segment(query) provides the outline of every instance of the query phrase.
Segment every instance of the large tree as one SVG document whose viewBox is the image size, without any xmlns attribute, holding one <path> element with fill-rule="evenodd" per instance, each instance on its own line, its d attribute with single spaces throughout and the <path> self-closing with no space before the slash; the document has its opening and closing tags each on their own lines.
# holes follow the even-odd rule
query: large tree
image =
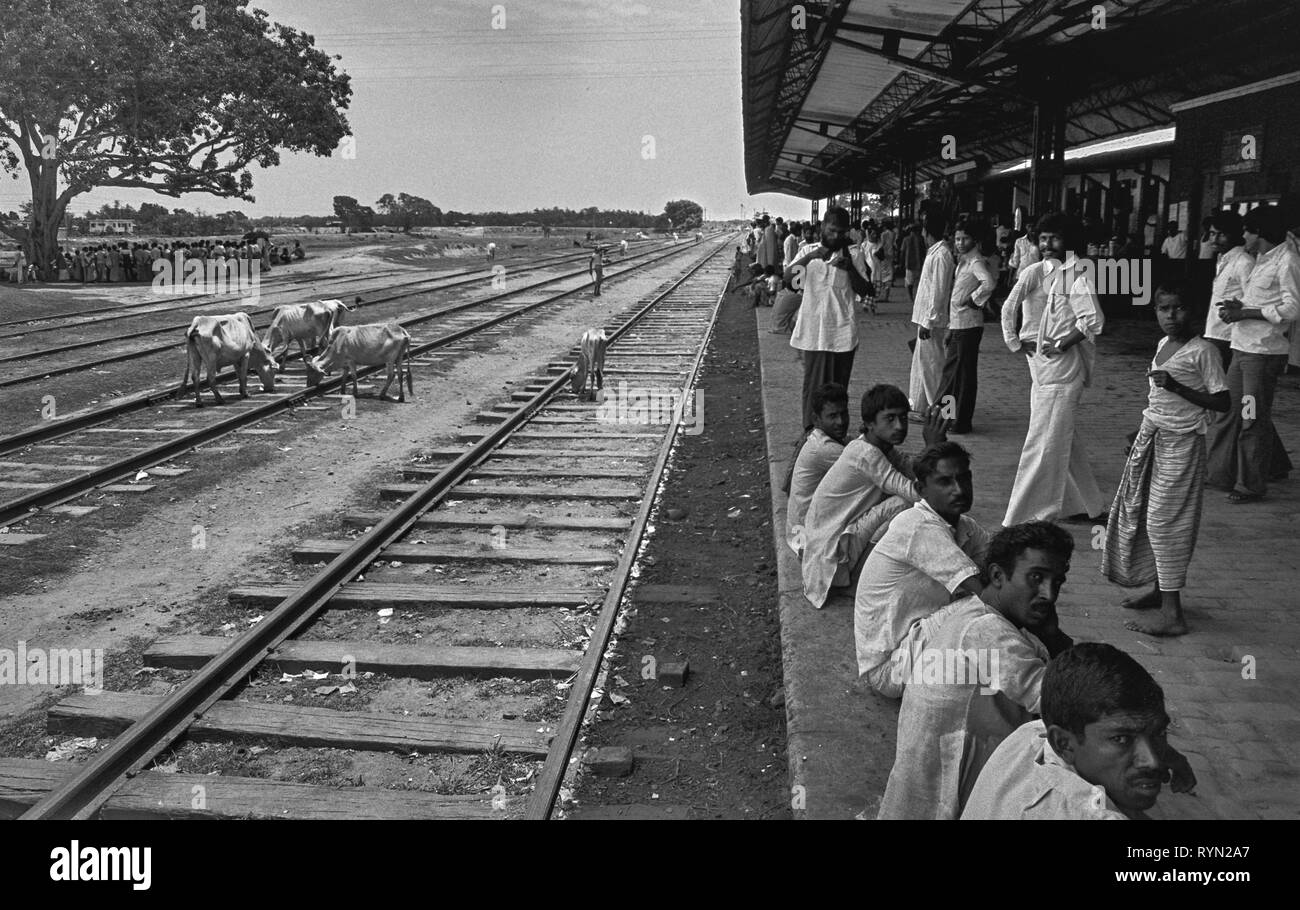
<svg viewBox="0 0 1300 910">
<path fill-rule="evenodd" d="M 702 222 L 703 210 L 700 205 L 690 200 L 673 200 L 665 204 L 664 218 L 671 222 L 672 228 L 678 230 L 689 230 L 698 228 Z"/>
<path fill-rule="evenodd" d="M 351 94 L 348 75 L 336 71 L 332 58 L 314 46 L 314 37 L 271 21 L 262 10 L 248 9 L 249 0 L 207 0 L 201 5 L 164 0 L 54 0 L 7 0 L 0 22 L 0 167 L 17 177 L 25 169 L 33 198 L 31 249 L 36 262 L 47 264 L 55 251 L 57 229 L 72 198 L 100 187 L 146 188 L 175 198 L 192 191 L 253 201 L 250 163 L 269 168 L 280 163 L 280 149 L 328 156 L 350 130 L 343 114 Z"/>
<path fill-rule="evenodd" d="M 396 198 L 390 193 L 384 194 L 375 204 L 386 217 L 395 220 L 408 234 L 413 226 L 437 226 L 441 224 L 442 211 L 429 200 L 402 192 Z"/>
</svg>

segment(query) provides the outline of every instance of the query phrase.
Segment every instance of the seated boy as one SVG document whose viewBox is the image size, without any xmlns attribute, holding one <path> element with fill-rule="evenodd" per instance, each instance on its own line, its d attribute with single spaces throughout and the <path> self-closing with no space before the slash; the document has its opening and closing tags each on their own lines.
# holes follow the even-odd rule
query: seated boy
<svg viewBox="0 0 1300 910">
<path fill-rule="evenodd" d="M 957 819 L 981 769 L 1000 742 L 1039 711 L 1042 681 L 1050 655 L 1067 649 L 1073 642 L 1059 630 L 1055 605 L 1075 544 L 1067 531 L 1049 522 L 1033 521 L 1003 529 L 990 540 L 986 568 L 988 583 L 980 595 L 960 599 L 931 635 L 919 659 L 914 654 L 911 674 L 904 689 L 898 724 L 896 756 L 877 817 L 884 819 Z"/>
<path fill-rule="evenodd" d="M 817 609 L 823 607 L 832 586 L 848 586 L 856 577 L 874 536 L 897 513 L 919 499 L 914 483 L 913 456 L 901 454 L 896 447 L 905 441 L 908 431 L 908 402 L 902 390 L 890 385 L 876 385 L 863 396 L 861 408 L 863 423 L 862 434 L 850 442 L 816 488 L 804 520 L 805 546 L 801 567 L 805 596 Z M 926 444 L 945 441 L 947 424 L 936 407 L 931 409 L 923 433 Z"/>
<path fill-rule="evenodd" d="M 828 383 L 815 390 L 813 401 L 815 416 L 814 428 L 802 446 L 794 463 L 790 479 L 786 526 L 788 546 L 800 556 L 804 546 L 804 519 L 814 492 L 825 475 L 843 452 L 848 425 L 848 401 L 846 389 L 837 383 Z"/>
<path fill-rule="evenodd" d="M 1142 819 L 1157 800 L 1162 783 L 1171 779 L 1173 792 L 1188 792 L 1197 782 L 1185 758 L 1166 743 L 1168 722 L 1162 689 L 1135 659 L 1109 644 L 1081 642 L 1050 661 L 1042 682 L 1042 719 L 1026 723 L 1007 737 L 991 756 L 975 784 L 960 818 L 1032 820 L 1067 819 Z"/>
<path fill-rule="evenodd" d="M 900 697 L 911 670 L 910 656 L 923 652 L 928 634 L 944 620 L 954 599 L 979 594 L 984 588 L 980 573 L 988 550 L 989 534 L 967 515 L 974 495 L 969 453 L 959 444 L 951 441 L 926 448 L 915 461 L 916 487 L 922 501 L 895 517 L 867 557 L 858 585 L 855 606 L 855 635 L 859 672 L 876 691 L 890 698 Z"/>
</svg>

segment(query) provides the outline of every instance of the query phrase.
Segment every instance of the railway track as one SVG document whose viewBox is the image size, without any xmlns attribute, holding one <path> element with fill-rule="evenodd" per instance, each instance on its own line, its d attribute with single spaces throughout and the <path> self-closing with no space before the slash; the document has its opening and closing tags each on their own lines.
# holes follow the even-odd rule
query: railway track
<svg viewBox="0 0 1300 910">
<path fill-rule="evenodd" d="M 350 289 L 347 294 L 365 293 L 370 297 L 357 305 L 364 308 L 422 294 L 447 291 L 491 281 L 493 277 L 492 267 L 433 274 L 393 284 L 374 285 Z M 179 346 L 174 340 L 113 352 L 93 359 L 71 363 L 58 363 L 14 375 L 0 376 L 0 388 L 8 388 L 167 352 Z M 190 319 L 182 322 L 136 330 L 102 338 L 84 340 L 0 356 L 0 364 L 57 357 L 67 353 L 161 335 L 177 336 L 189 327 Z M 525 271 L 543 270 L 577 261 L 585 263 L 590 255 L 590 249 L 578 254 L 567 253 L 521 264 Z M 210 310 L 212 306 L 245 299 L 235 295 L 197 303 L 181 304 L 167 311 L 202 308 Z M 620 261 L 635 261 L 671 247 L 657 244 L 649 250 L 641 250 Z M 267 317 L 274 311 L 276 303 L 245 310 L 251 317 Z M 259 333 L 270 326 L 270 318 L 254 319 L 254 327 Z"/>
<path fill-rule="evenodd" d="M 113 404 L 70 414 L 0 439 L 0 523 L 0 527 L 11 525 L 42 509 L 55 508 L 76 515 L 84 508 L 66 504 L 96 487 L 123 494 L 148 493 L 154 485 L 135 482 L 141 470 L 150 470 L 154 479 L 183 474 L 188 469 L 164 466 L 164 462 L 223 436 L 290 411 L 328 411 L 327 406 L 311 401 L 342 391 L 342 376 L 310 387 L 305 369 L 278 375 L 276 392 L 257 394 L 245 401 L 235 400 L 223 407 L 195 409 L 191 403 L 171 401 L 176 388 L 153 389 Z M 436 321 L 441 334 L 429 340 L 415 339 L 411 352 L 417 366 L 438 366 L 427 356 L 545 305 L 557 302 L 590 286 L 584 272 L 574 272 L 397 320 L 415 335 L 425 323 Z M 694 248 L 677 246 L 629 257 L 606 280 L 616 280 Z M 570 286 L 553 294 L 547 289 L 561 282 Z M 375 374 L 383 367 L 360 370 L 361 377 Z M 404 296 L 403 291 L 387 299 Z M 258 385 L 253 378 L 250 391 Z"/>
<path fill-rule="evenodd" d="M 343 527 L 366 529 L 350 539 L 302 541 L 292 556 L 296 564 L 325 564 L 301 582 L 247 584 L 229 592 L 230 601 L 266 614 L 239 637 L 184 636 L 155 642 L 144 657 L 148 665 L 194 672 L 168 696 L 116 692 L 66 697 L 48 711 L 51 732 L 114 736 L 110 744 L 79 769 L 20 758 L 0 760 L 0 805 L 30 805 L 22 818 L 159 817 L 381 817 L 470 818 L 551 815 L 581 729 L 673 445 L 690 409 L 644 412 L 627 406 L 663 395 L 678 403 L 694 388 L 731 265 L 720 243 L 652 297 L 605 328 L 612 337 L 605 372 L 607 398 L 601 403 L 577 400 L 567 388 L 571 361 L 554 361 L 503 402 L 478 415 L 480 428 L 460 434 L 462 446 L 432 448 L 380 494 L 392 509 L 344 516 Z M 251 778 L 150 771 L 151 763 L 181 740 L 265 742 L 261 748 L 323 747 L 365 753 L 401 752 L 413 762 L 448 754 L 508 756 L 528 773 L 483 792 L 455 795 L 374 787 L 328 787 Z M 311 671 L 361 683 L 367 698 L 405 681 L 437 679 L 473 692 L 476 678 L 522 688 L 523 718 L 405 715 L 259 701 L 250 680 Z M 509 647 L 455 644 L 473 636 L 471 618 L 504 611 L 519 634 Z M 392 613 L 397 640 L 357 640 L 350 623 L 330 620 L 374 608 Z M 437 645 L 409 632 L 432 616 L 444 624 Z M 442 581 L 428 583 L 431 566 Z"/>
</svg>

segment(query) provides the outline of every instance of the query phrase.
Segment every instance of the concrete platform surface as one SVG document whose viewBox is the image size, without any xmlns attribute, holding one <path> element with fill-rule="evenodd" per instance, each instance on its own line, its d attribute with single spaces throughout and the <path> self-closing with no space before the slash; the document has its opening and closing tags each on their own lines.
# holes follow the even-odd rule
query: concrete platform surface
<svg viewBox="0 0 1300 910">
<path fill-rule="evenodd" d="M 1300 814 L 1300 764 L 1294 749 L 1300 738 L 1300 625 L 1295 624 L 1300 563 L 1300 477 L 1272 487 L 1265 502 L 1231 506 L 1222 493 L 1208 489 L 1201 532 L 1183 600 L 1191 633 L 1176 639 L 1161 639 L 1126 630 L 1119 601 L 1132 591 L 1109 584 L 1100 574 L 1100 535 L 1089 525 L 1067 524 L 1077 543 L 1071 571 L 1058 604 L 1063 629 L 1077 640 L 1108 641 L 1138 659 L 1163 687 L 1172 723 L 1169 740 L 1189 757 L 1199 781 L 1194 797 L 1164 791 L 1152 815 L 1165 818 L 1297 818 Z M 833 598 L 818 612 L 802 596 L 798 560 L 785 544 L 786 496 L 780 489 L 800 434 L 801 363 L 787 336 L 767 333 L 771 309 L 755 310 L 762 360 L 762 382 L 773 499 L 773 530 L 777 549 L 792 800 L 797 818 L 850 818 L 865 809 L 874 815 L 894 758 L 897 703 L 877 696 L 857 680 L 851 597 Z M 971 516 L 993 533 L 1004 515 L 1028 422 L 1029 375 L 1022 356 L 1007 351 L 997 324 L 988 323 L 981 348 L 979 396 L 972 434 L 952 437 L 972 451 L 976 491 Z M 1097 375 L 1081 404 L 1080 425 L 1098 481 L 1108 496 L 1114 493 L 1122 470 L 1127 434 L 1138 428 L 1146 399 L 1145 373 L 1158 336 L 1145 312 L 1136 320 L 1113 319 L 1099 343 Z M 910 364 L 910 304 L 900 283 L 875 317 L 859 313 L 860 341 L 850 385 L 850 438 L 860 432 L 860 399 L 870 385 L 885 382 L 907 389 Z M 1300 377 L 1283 377 L 1274 407 L 1280 434 L 1295 459 L 1300 443 Z M 920 427 L 914 423 L 904 450 L 920 450 Z"/>
</svg>

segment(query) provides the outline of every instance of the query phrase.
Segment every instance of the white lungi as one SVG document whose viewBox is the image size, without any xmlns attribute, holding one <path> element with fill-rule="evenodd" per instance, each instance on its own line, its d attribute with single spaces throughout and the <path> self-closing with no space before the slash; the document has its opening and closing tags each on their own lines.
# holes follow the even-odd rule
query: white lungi
<svg viewBox="0 0 1300 910">
<path fill-rule="evenodd" d="M 1032 519 L 1049 520 L 1080 513 L 1095 516 L 1106 510 L 1108 503 L 1099 488 L 1092 471 L 1082 436 L 1075 432 L 1075 420 L 1084 387 L 1084 376 L 1081 370 L 1070 382 L 1041 384 L 1040 377 L 1045 365 L 1042 354 L 1028 358 L 1032 381 L 1029 427 L 1003 524 L 1006 528 Z M 1078 353 L 1074 348 L 1062 357 Z"/>
<path fill-rule="evenodd" d="M 946 354 L 943 342 L 944 329 L 933 329 L 929 341 L 923 341 L 918 338 L 912 361 L 908 396 L 913 411 L 924 413 L 931 405 L 938 403 L 938 398 Z"/>
</svg>

